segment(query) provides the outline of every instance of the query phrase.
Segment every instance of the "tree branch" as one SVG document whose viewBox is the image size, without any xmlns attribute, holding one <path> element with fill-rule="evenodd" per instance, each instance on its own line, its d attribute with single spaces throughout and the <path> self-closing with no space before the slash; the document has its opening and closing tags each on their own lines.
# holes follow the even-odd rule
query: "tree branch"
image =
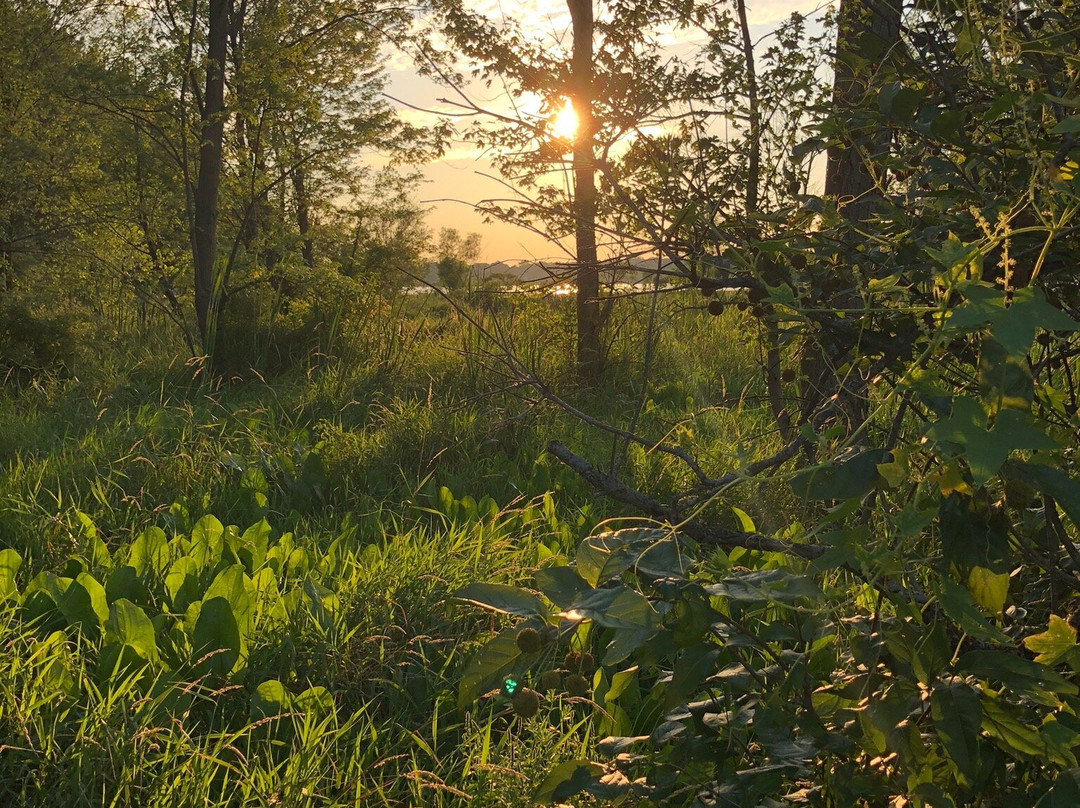
<svg viewBox="0 0 1080 808">
<path fill-rule="evenodd" d="M 611 499 L 629 505 L 646 515 L 672 523 L 679 531 L 702 544 L 716 546 L 726 549 L 742 548 L 755 551 L 784 553 L 808 560 L 819 558 L 826 552 L 826 548 L 815 545 L 796 544 L 752 533 L 711 525 L 692 519 L 681 519 L 674 508 L 631 488 L 619 480 L 601 471 L 557 441 L 551 441 L 546 450 L 565 465 L 574 471 L 598 491 Z"/>
</svg>

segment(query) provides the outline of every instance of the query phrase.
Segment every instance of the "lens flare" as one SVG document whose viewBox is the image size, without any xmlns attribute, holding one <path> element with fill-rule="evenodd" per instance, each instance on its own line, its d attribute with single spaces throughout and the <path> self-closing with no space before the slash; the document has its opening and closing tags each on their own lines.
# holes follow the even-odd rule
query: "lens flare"
<svg viewBox="0 0 1080 808">
<path fill-rule="evenodd" d="M 573 141 L 577 133 L 578 127 L 578 117 L 571 102 L 568 98 L 561 109 L 553 115 L 549 122 L 548 130 L 551 136 L 560 140 Z"/>
</svg>

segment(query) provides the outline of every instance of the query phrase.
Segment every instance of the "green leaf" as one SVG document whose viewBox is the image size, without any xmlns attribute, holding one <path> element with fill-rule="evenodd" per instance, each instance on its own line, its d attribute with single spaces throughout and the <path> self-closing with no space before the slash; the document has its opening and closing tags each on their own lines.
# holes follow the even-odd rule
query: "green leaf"
<svg viewBox="0 0 1080 808">
<path fill-rule="evenodd" d="M 928 247 L 924 248 L 926 252 L 947 270 L 952 270 L 970 265 L 976 251 L 975 247 L 965 244 L 954 234 L 950 232 L 939 250 Z"/>
<path fill-rule="evenodd" d="M 142 608 L 125 599 L 119 599 L 110 606 L 108 619 L 106 626 L 107 643 L 129 648 L 141 659 L 148 663 L 156 662 L 158 658 L 158 650 L 153 623 Z"/>
<path fill-rule="evenodd" d="M 179 612 L 184 611 L 190 603 L 200 599 L 199 584 L 199 566 L 195 559 L 188 556 L 182 556 L 173 563 L 165 579 L 165 589 L 169 597 L 173 610 Z"/>
<path fill-rule="evenodd" d="M 15 578 L 18 570 L 22 563 L 22 558 L 14 549 L 8 548 L 0 551 L 0 601 L 11 599 L 17 599 L 19 595 Z"/>
<path fill-rule="evenodd" d="M 947 140 L 955 139 L 962 132 L 966 116 L 963 109 L 948 109 L 934 116 L 930 123 L 930 129 L 932 134 Z"/>
<path fill-rule="evenodd" d="M 1010 355 L 998 341 L 987 337 L 982 340 L 978 369 L 980 386 L 986 391 L 991 402 L 991 411 L 996 412 L 1005 408 L 1013 408 L 1026 411 L 1030 410 L 1034 397 L 1034 381 L 1030 367 L 1025 358 L 1020 358 Z"/>
<path fill-rule="evenodd" d="M 665 707 L 669 710 L 684 703 L 698 691 L 705 679 L 715 671 L 719 649 L 705 644 L 699 644 L 685 650 L 675 662 L 672 678 L 665 693 Z"/>
<path fill-rule="evenodd" d="M 552 602 L 562 609 L 569 608 L 579 596 L 591 591 L 592 587 L 572 568 L 568 566 L 548 566 L 537 570 L 534 577 L 537 588 Z"/>
<path fill-rule="evenodd" d="M 24 619 L 28 621 L 41 621 L 47 625 L 53 624 L 59 614 L 59 606 L 65 592 L 72 582 L 71 578 L 59 577 L 49 571 L 43 571 L 36 576 L 28 583 L 22 596 L 21 604 L 24 614 Z"/>
<path fill-rule="evenodd" d="M 108 549 L 103 540 L 96 533 L 88 539 L 88 555 L 91 567 L 95 569 L 111 569 L 113 561 Z"/>
<path fill-rule="evenodd" d="M 605 650 L 601 663 L 607 666 L 617 664 L 627 659 L 632 654 L 651 640 L 657 632 L 651 629 L 615 629 L 612 633 L 612 638 Z"/>
<path fill-rule="evenodd" d="M 604 698 L 606 702 L 613 703 L 618 700 L 620 696 L 629 689 L 631 685 L 636 685 L 638 678 L 639 667 L 635 665 L 625 670 L 617 672 L 612 676 L 611 685 Z"/>
<path fill-rule="evenodd" d="M 1016 467 L 1022 478 L 1045 495 L 1054 499 L 1060 505 L 1074 525 L 1080 527 L 1080 484 L 1058 469 L 1045 465 L 1029 463 L 1019 463 Z"/>
<path fill-rule="evenodd" d="M 1042 737 L 1038 730 L 1022 723 L 1009 713 L 1005 705 L 999 699 L 988 699 L 983 704 L 983 715 L 981 728 L 1007 752 L 1027 757 L 1042 757 L 1048 753 L 1048 744 Z"/>
<path fill-rule="evenodd" d="M 986 620 L 980 612 L 970 592 L 965 588 L 947 579 L 942 579 L 939 601 L 947 616 L 952 620 L 966 633 L 975 639 L 1003 644 L 1012 644 L 1012 638 Z"/>
<path fill-rule="evenodd" d="M 652 629 L 658 626 L 659 622 L 658 614 L 645 596 L 635 590 L 624 587 L 616 587 L 596 590 L 579 599 L 573 609 L 563 615 L 568 619 L 574 620 L 589 619 L 604 627 L 620 629 Z"/>
<path fill-rule="evenodd" d="M 149 573 L 156 575 L 164 575 L 170 563 L 170 555 L 168 541 L 163 531 L 155 525 L 143 531 L 131 545 L 128 564 L 134 568 L 140 577 L 144 576 Z"/>
<path fill-rule="evenodd" d="M 1008 594 L 1010 579 L 1009 573 L 995 573 L 987 568 L 976 566 L 971 570 L 968 581 L 968 588 L 977 603 L 982 607 L 995 616 L 1002 616 Z"/>
<path fill-rule="evenodd" d="M 892 82 L 882 87 L 878 95 L 878 107 L 883 114 L 901 122 L 909 122 L 923 99 L 923 93 L 904 86 L 901 82 Z"/>
<path fill-rule="evenodd" d="M 89 637 L 96 638 L 111 615 L 105 590 L 92 576 L 84 572 L 78 575 L 68 587 L 58 605 L 71 626 L 77 626 Z"/>
<path fill-rule="evenodd" d="M 672 627 L 672 635 L 674 643 L 681 647 L 688 647 L 699 643 L 707 634 L 709 630 L 719 617 L 712 608 L 707 593 L 698 587 L 691 587 L 681 593 L 679 600 L 674 603 L 668 622 Z"/>
<path fill-rule="evenodd" d="M 940 534 L 945 557 L 960 567 L 982 566 L 999 571 L 1011 569 L 1013 555 L 1007 530 L 999 521 L 994 519 L 984 501 L 968 496 L 955 494 L 941 498 L 939 506 Z"/>
<path fill-rule="evenodd" d="M 1052 134 L 1071 134 L 1080 132 L 1080 115 L 1074 115 L 1063 119 L 1050 130 Z"/>
<path fill-rule="evenodd" d="M 459 683 L 459 706 L 465 708 L 474 702 L 485 692 L 501 682 L 505 676 L 514 670 L 523 655 L 516 641 L 516 636 L 523 626 L 514 626 L 505 629 L 481 647 L 465 668 Z"/>
<path fill-rule="evenodd" d="M 1064 619 L 1056 615 L 1050 615 L 1047 630 L 1043 633 L 1032 635 L 1024 639 L 1024 646 L 1029 650 L 1039 655 L 1035 658 L 1036 663 L 1049 666 L 1055 665 L 1061 661 L 1077 647 L 1077 631 Z"/>
<path fill-rule="evenodd" d="M 973 283 L 964 286 L 963 292 L 967 300 L 952 312 L 946 324 L 946 328 L 964 330 L 988 325 L 994 338 L 1003 346 L 1009 355 L 1022 359 L 1030 350 L 1038 329 L 1057 331 L 1070 331 L 1080 329 L 1080 324 L 1063 311 L 1048 303 L 1042 291 L 1036 287 L 1025 287 L 1013 291 L 1011 302 L 1008 307 L 1005 292 L 987 284 Z"/>
<path fill-rule="evenodd" d="M 194 629 L 192 638 L 193 660 L 197 663 L 199 671 L 228 675 L 239 664 L 244 647 L 240 627 L 229 600 L 225 597 L 217 596 L 203 601 Z"/>
<path fill-rule="evenodd" d="M 1036 804 L 1037 808 L 1074 808 L 1080 804 L 1080 769 L 1072 768 L 1061 772 L 1058 776 L 1051 790 Z"/>
<path fill-rule="evenodd" d="M 208 514 L 200 519 L 193 528 L 191 532 L 191 547 L 189 554 L 196 560 L 201 570 L 212 566 L 220 560 L 224 547 L 224 528 L 217 518 Z"/>
<path fill-rule="evenodd" d="M 1078 692 L 1077 686 L 1065 679 L 1049 667 L 1004 651 L 992 651 L 978 650 L 968 652 L 959 658 L 956 668 L 958 672 L 975 676 L 990 681 L 1002 682 L 1018 693 L 1033 696 L 1041 696 L 1047 692 L 1052 693 L 1074 695 Z"/>
<path fill-rule="evenodd" d="M 878 487 L 887 487 L 887 482 L 878 472 L 878 465 L 890 462 L 891 457 L 889 452 L 877 449 L 869 449 L 855 452 L 833 464 L 804 470 L 793 476 L 788 484 L 799 497 L 813 500 L 862 498 Z"/>
<path fill-rule="evenodd" d="M 250 575 L 262 566 L 266 557 L 271 529 L 269 523 L 264 519 L 251 526 L 240 536 L 237 548 L 237 554 Z"/>
<path fill-rule="evenodd" d="M 242 564 L 234 564 L 221 571 L 210 584 L 203 596 L 204 602 L 218 598 L 223 598 L 228 602 L 237 627 L 243 637 L 251 632 L 254 584 L 247 578 Z"/>
<path fill-rule="evenodd" d="M 336 594 L 331 590 L 311 580 L 306 580 L 302 588 L 312 614 L 320 624 L 324 630 L 329 631 L 333 629 L 340 605 Z"/>
<path fill-rule="evenodd" d="M 747 533 L 756 533 L 757 531 L 754 522 L 748 514 L 742 510 L 736 507 L 732 507 L 732 510 L 735 515 L 741 530 Z"/>
<path fill-rule="evenodd" d="M 970 786 L 978 776 L 980 760 L 980 730 L 982 718 L 982 710 L 978 694 L 965 684 L 954 684 L 935 688 L 931 697 L 931 706 L 935 729 L 949 758 L 962 776 L 964 784 Z"/>
<path fill-rule="evenodd" d="M 454 598 L 500 613 L 531 617 L 541 617 L 546 620 L 549 614 L 548 610 L 539 597 L 532 593 L 519 588 L 502 584 L 475 582 L 462 587 L 454 593 Z"/>
<path fill-rule="evenodd" d="M 722 596 L 734 601 L 751 603 L 769 601 L 787 603 L 791 603 L 803 598 L 816 600 L 822 596 L 821 590 L 811 579 L 779 569 L 766 569 L 734 574 L 717 583 L 704 587 L 705 591 L 712 596 Z"/>
<path fill-rule="evenodd" d="M 112 603 L 120 599 L 125 599 L 135 603 L 147 603 L 149 599 L 149 593 L 146 587 L 139 578 L 135 568 L 129 565 L 125 565 L 113 569 L 106 580 L 105 588 L 108 601 Z"/>
<path fill-rule="evenodd" d="M 601 577 L 605 566 L 611 554 L 610 550 L 601 542 L 595 541 L 591 538 L 587 538 L 579 544 L 575 557 L 576 568 L 581 577 L 592 586 L 598 586 L 601 582 Z"/>
<path fill-rule="evenodd" d="M 289 711 L 291 701 L 289 692 L 280 681 L 272 679 L 262 682 L 250 697 L 249 714 L 251 720 L 256 721 L 280 715 Z"/>
<path fill-rule="evenodd" d="M 292 708 L 300 712 L 309 713 L 319 716 L 324 716 L 333 712 L 335 705 L 331 693 L 324 686 L 312 686 L 292 698 Z"/>
<path fill-rule="evenodd" d="M 691 559 L 686 548 L 670 528 L 629 528 L 588 537 L 579 544 L 575 560 L 578 573 L 589 583 L 596 586 L 613 579 L 630 569 L 635 569 L 639 574 L 652 578 L 684 578 Z"/>
<path fill-rule="evenodd" d="M 550 770 L 533 794 L 533 801 L 544 803 L 562 802 L 598 783 L 605 771 L 601 765 L 581 760 L 571 760 L 562 763 Z"/>
<path fill-rule="evenodd" d="M 987 419 L 985 411 L 980 403 L 967 397 L 959 397 L 953 400 L 952 415 L 932 425 L 925 433 L 927 439 L 955 443 L 964 447 L 975 483 L 981 485 L 997 472 L 1012 450 L 1028 449 L 1032 450 L 1060 448 L 1043 430 L 1034 427 L 1027 413 L 1012 408 L 1000 412 L 991 431 L 986 428 Z"/>
</svg>

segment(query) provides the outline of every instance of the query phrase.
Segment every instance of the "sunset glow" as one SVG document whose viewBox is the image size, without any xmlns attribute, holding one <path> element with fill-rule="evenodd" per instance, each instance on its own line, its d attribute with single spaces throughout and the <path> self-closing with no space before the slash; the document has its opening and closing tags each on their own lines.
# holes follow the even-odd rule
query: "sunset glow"
<svg viewBox="0 0 1080 808">
<path fill-rule="evenodd" d="M 551 136 L 560 140 L 573 141 L 578 129 L 578 117 L 571 102 L 568 98 L 562 107 L 549 121 L 548 131 Z"/>
</svg>

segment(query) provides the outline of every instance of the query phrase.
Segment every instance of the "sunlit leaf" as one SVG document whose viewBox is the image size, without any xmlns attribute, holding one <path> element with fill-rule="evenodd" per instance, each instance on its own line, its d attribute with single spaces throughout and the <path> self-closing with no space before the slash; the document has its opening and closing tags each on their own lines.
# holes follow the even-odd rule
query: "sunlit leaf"
<svg viewBox="0 0 1080 808">
<path fill-rule="evenodd" d="M 1035 662 L 1043 665 L 1052 666 L 1063 660 L 1067 656 L 1077 647 L 1077 631 L 1065 619 L 1053 614 L 1049 617 L 1048 629 L 1044 632 L 1029 636 L 1024 639 L 1024 646 L 1029 650 L 1037 654 Z"/>
<path fill-rule="evenodd" d="M 531 617 L 548 617 L 548 610 L 541 599 L 534 594 L 522 589 L 504 584 L 475 582 L 458 589 L 454 594 L 454 598 L 500 613 Z"/>
</svg>

